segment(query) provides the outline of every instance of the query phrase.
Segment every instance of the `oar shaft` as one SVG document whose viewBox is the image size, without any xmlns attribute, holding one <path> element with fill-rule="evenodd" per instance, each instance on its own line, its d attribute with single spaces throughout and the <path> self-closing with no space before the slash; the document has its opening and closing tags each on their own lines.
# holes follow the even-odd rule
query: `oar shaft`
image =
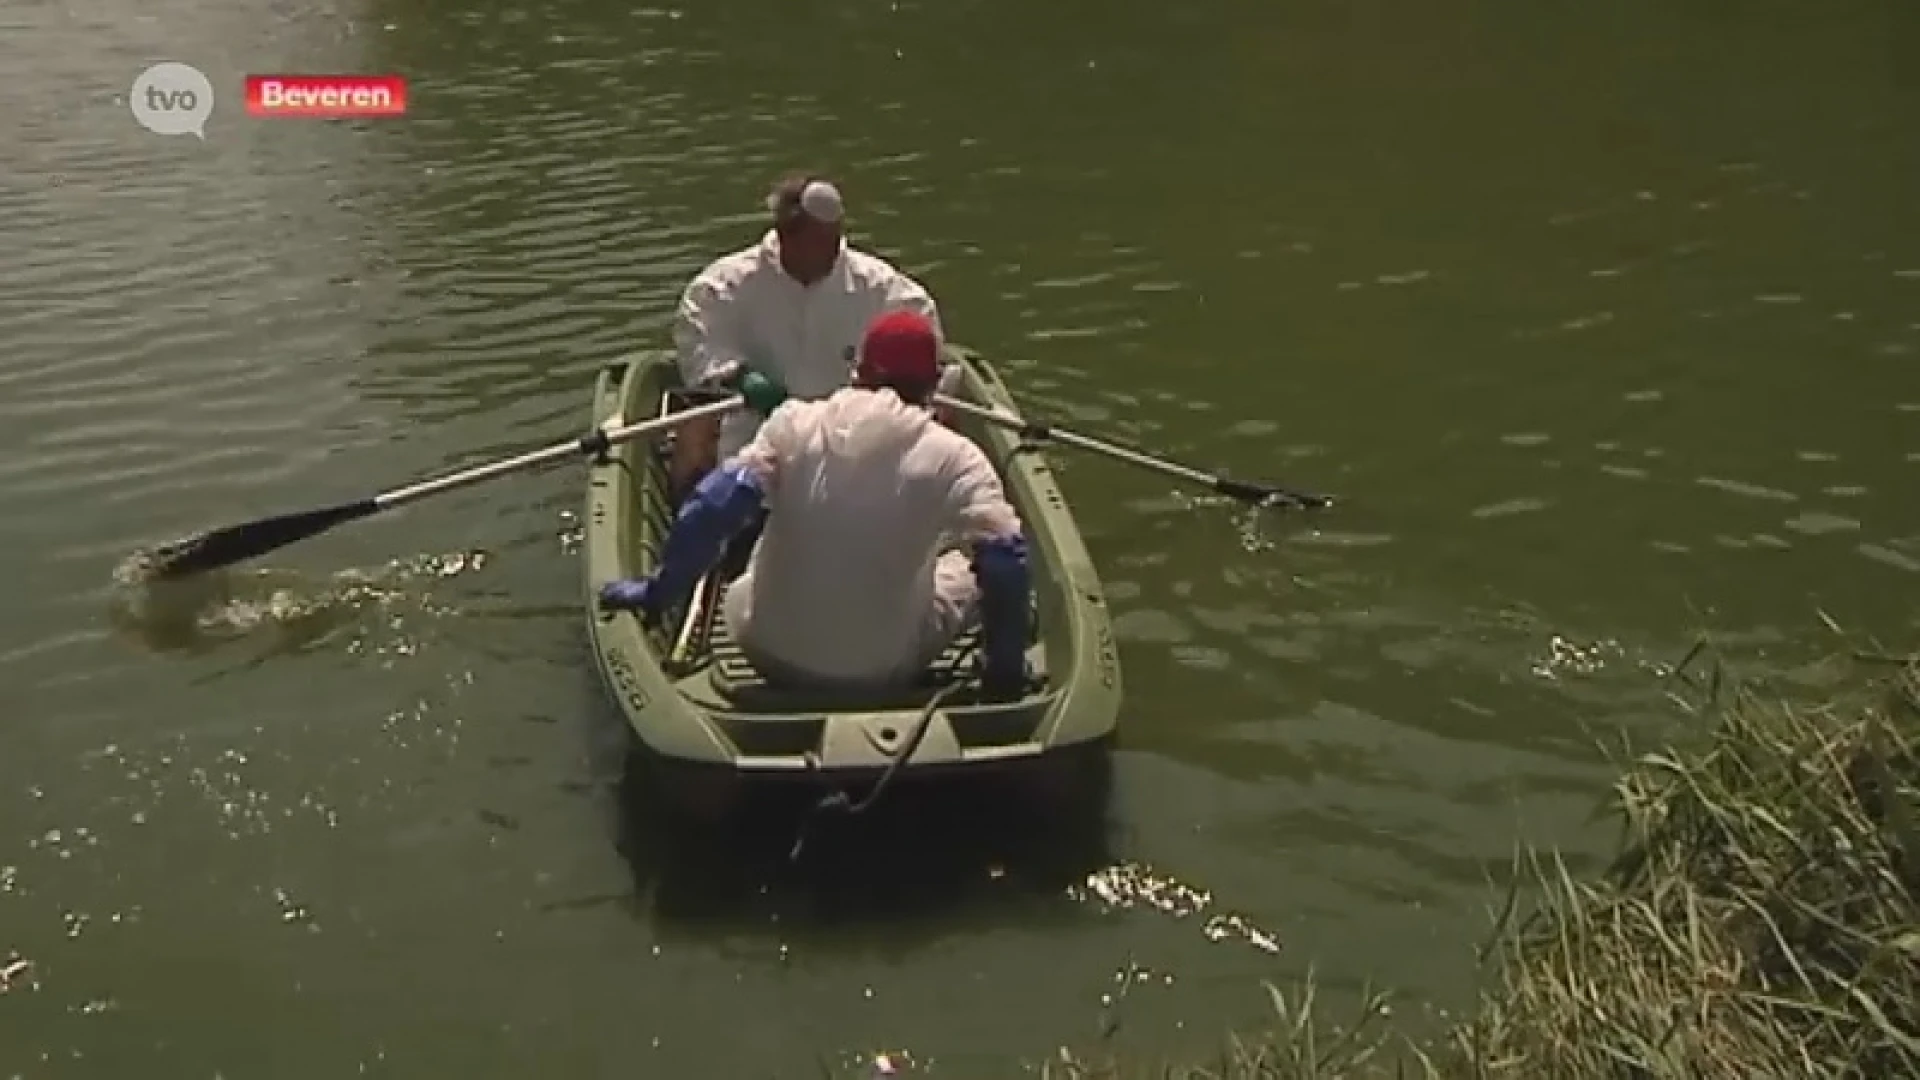
<svg viewBox="0 0 1920 1080">
<path fill-rule="evenodd" d="M 1019 432 L 1029 438 L 1060 443 L 1119 459 L 1173 477 L 1205 486 L 1214 484 L 1217 478 L 1211 474 L 1074 432 L 1057 429 L 1043 423 L 1026 420 L 1009 414 L 944 395 L 936 395 L 936 403 L 941 406 L 988 421 Z"/>
<path fill-rule="evenodd" d="M 1246 482 L 1207 472 L 1125 447 L 978 405 L 943 394 L 935 394 L 935 405 L 1017 431 L 1025 439 L 1054 442 L 1088 451 L 1205 487 L 1239 501 L 1259 506 L 1284 505 L 1305 508 L 1320 508 L 1330 504 L 1328 497 L 1290 490 L 1270 485 Z"/>
<path fill-rule="evenodd" d="M 264 518 L 218 529 L 165 546 L 152 557 L 152 575 L 159 579 L 216 569 L 278 549 L 352 521 L 359 520 L 400 505 L 518 471 L 576 456 L 594 457 L 617 445 L 700 418 L 722 414 L 745 403 L 737 394 L 728 399 L 641 422 L 612 428 L 602 427 L 572 441 L 410 485 L 350 503 Z"/>
<path fill-rule="evenodd" d="M 716 416 L 739 407 L 744 401 L 738 395 L 724 400 L 706 404 L 653 419 L 609 429 L 601 429 L 580 438 L 382 493 L 373 500 L 382 511 L 451 490 L 479 483 L 507 474 L 594 453 L 705 416 Z"/>
<path fill-rule="evenodd" d="M 1204 485 L 1212 484 L 1217 479 L 1214 475 L 1170 461 L 1149 456 L 1122 446 L 1070 431 L 1049 429 L 1046 438 L 1059 443 L 1102 454 L 1177 478 Z"/>
</svg>

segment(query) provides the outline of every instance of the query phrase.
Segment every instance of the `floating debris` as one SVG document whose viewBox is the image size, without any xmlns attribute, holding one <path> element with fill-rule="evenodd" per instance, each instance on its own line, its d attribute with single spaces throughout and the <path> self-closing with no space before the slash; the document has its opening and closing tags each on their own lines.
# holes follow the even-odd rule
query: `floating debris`
<svg viewBox="0 0 1920 1080">
<path fill-rule="evenodd" d="M 1120 863 L 1089 874 L 1081 885 L 1068 889 L 1069 895 L 1078 900 L 1094 899 L 1113 909 L 1150 908 L 1175 918 L 1184 918 L 1204 912 L 1213 905 L 1212 894 L 1158 874 L 1150 867 L 1132 863 Z M 1264 952 L 1278 953 L 1281 947 L 1277 935 L 1257 926 L 1243 916 L 1231 914 L 1210 915 L 1202 927 L 1202 933 L 1212 942 L 1233 938 L 1242 940 Z"/>
<path fill-rule="evenodd" d="M 16 989 L 17 983 L 25 983 L 28 989 L 38 989 L 37 980 L 28 981 L 33 974 L 34 964 L 17 953 L 9 953 L 7 962 L 0 966 L 0 996 Z"/>
<path fill-rule="evenodd" d="M 1619 642 L 1604 640 L 1582 645 L 1555 633 L 1548 640 L 1548 656 L 1532 666 L 1532 673 L 1541 678 L 1556 679 L 1563 674 L 1590 675 L 1601 671 L 1609 658 L 1617 658 L 1624 654 Z"/>
<path fill-rule="evenodd" d="M 303 904 L 293 899 L 285 889 L 276 886 L 272 891 L 273 898 L 280 912 L 281 922 L 305 924 L 311 929 L 318 929 L 308 908 Z"/>
<path fill-rule="evenodd" d="M 1233 937 L 1241 938 L 1265 952 L 1277 955 L 1280 951 L 1280 944 L 1274 935 L 1253 925 L 1239 915 L 1210 917 L 1203 928 L 1204 935 L 1211 941 L 1218 942 Z"/>
<path fill-rule="evenodd" d="M 1124 909 L 1145 906 L 1175 917 L 1186 917 L 1206 909 L 1212 902 L 1212 895 L 1169 878 L 1160 876 L 1150 867 L 1132 863 L 1120 863 L 1088 874 L 1082 886 L 1069 888 L 1069 894 L 1077 900 L 1095 898 L 1111 908 Z"/>
</svg>

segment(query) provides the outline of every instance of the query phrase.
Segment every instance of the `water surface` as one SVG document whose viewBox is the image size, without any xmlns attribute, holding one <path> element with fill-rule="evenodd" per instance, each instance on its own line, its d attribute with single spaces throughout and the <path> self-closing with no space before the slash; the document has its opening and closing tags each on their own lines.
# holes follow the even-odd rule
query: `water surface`
<svg viewBox="0 0 1920 1080">
<path fill-rule="evenodd" d="M 989 1075 L 1112 1028 L 1122 1044 L 1185 1053 L 1262 1014 L 1259 979 L 1384 983 L 1448 1008 L 1466 1000 L 1473 949 L 1517 843 L 1557 842 L 1587 871 L 1612 837 L 1589 821 L 1613 774 L 1600 745 L 1688 735 L 1660 676 L 1705 629 L 1737 663 L 1817 692 L 1832 639 L 1817 612 L 1852 630 L 1910 643 L 1920 588 L 1920 227 L 1912 14 L 1886 4 L 1616 5 L 1593 11 L 1508 4 L 877 4 L 660 10 L 577 0 L 465 12 L 408 4 L 141 6 L 99 1 L 0 13 L 0 52 L 19 102 L 0 125 L 12 166 L 0 188 L 0 548 L 15 572 L 0 639 L 0 961 L 23 959 L 0 998 L 0 1065 L 26 1076 L 448 1074 L 814 1075 L 892 1049 L 947 1075 Z M 112 574 L 130 551 L 201 527 L 344 498 L 578 433 L 597 365 L 662 340 L 678 288 L 708 259 L 758 237 L 758 196 L 775 172 L 811 164 L 842 180 L 862 243 L 924 277 L 955 335 L 998 361 L 1029 409 L 1199 464 L 1340 494 L 1330 515 L 1249 517 L 1105 461 L 1057 460 L 1120 618 L 1129 699 L 1109 838 L 1085 849 L 1034 843 L 984 810 L 906 807 L 873 843 L 802 874 L 755 850 L 689 852 L 623 824 L 603 705 L 581 647 L 573 470 L 492 483 L 290 549 L 236 575 L 220 619 L 163 633 L 126 607 Z M 412 80 L 410 116 L 373 125 L 252 120 L 237 107 L 241 75 L 271 70 L 398 72 Z M 122 96 L 141 66 L 164 57 L 198 64 L 227 92 L 202 143 L 141 132 Z"/>
</svg>

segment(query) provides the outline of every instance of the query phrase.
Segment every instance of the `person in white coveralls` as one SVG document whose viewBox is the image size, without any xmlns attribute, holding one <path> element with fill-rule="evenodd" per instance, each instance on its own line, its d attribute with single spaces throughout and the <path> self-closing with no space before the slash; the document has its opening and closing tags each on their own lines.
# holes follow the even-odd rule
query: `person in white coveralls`
<svg viewBox="0 0 1920 1080">
<path fill-rule="evenodd" d="M 692 387 L 727 388 L 767 393 L 766 382 L 793 397 L 818 400 L 850 384 L 856 349 L 869 323 L 886 311 L 903 310 L 923 315 L 940 335 L 940 320 L 935 301 L 923 285 L 881 258 L 849 247 L 843 235 L 845 209 L 840 190 L 822 177 L 797 172 L 777 181 L 767 199 L 772 225 L 757 244 L 715 260 L 685 287 L 672 330 L 683 384 Z M 679 498 L 719 461 L 747 445 L 761 421 L 753 411 L 740 411 L 719 420 L 693 421 L 678 431 L 671 471 L 675 497 Z M 953 388 L 959 375 L 957 368 L 943 380 L 943 388 Z"/>
<path fill-rule="evenodd" d="M 769 680 L 813 687 L 859 689 L 907 684 L 972 624 L 980 625 L 983 687 L 991 695 L 1014 695 L 1026 687 L 1032 589 L 1023 526 L 984 450 L 934 417 L 928 406 L 942 375 L 938 334 L 929 318 L 901 310 L 875 319 L 856 353 L 854 384 L 815 401 L 781 400 L 777 393 L 759 394 L 766 418 L 750 442 L 705 476 L 681 506 L 654 575 L 605 583 L 598 595 L 605 608 L 638 612 L 650 625 L 685 604 L 697 581 L 720 559 L 725 546 L 766 510 L 764 534 L 747 570 L 726 594 L 722 616 L 751 663 Z"/>
</svg>

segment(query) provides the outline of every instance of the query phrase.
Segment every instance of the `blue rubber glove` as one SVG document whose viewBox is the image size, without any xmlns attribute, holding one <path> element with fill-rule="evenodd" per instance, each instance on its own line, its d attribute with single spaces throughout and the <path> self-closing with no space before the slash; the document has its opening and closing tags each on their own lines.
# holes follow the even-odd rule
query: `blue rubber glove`
<svg viewBox="0 0 1920 1080">
<path fill-rule="evenodd" d="M 640 611 L 644 619 L 650 620 L 658 618 L 657 603 L 651 578 L 636 578 L 610 581 L 601 588 L 598 595 L 603 608 L 610 610 Z"/>
<path fill-rule="evenodd" d="M 1010 663 L 1003 659 L 996 665 L 983 655 L 975 659 L 975 672 L 980 682 L 980 688 L 986 698 L 1004 701 L 1024 697 L 1033 681 L 1033 672 L 1024 655 Z"/>
<path fill-rule="evenodd" d="M 974 545 L 972 566 L 981 590 L 980 609 L 982 628 L 982 678 L 985 690 L 991 696 L 1010 697 L 1024 692 L 1029 676 L 1025 655 L 1030 634 L 1032 586 L 1024 537 L 1012 535 L 982 541 Z"/>
<path fill-rule="evenodd" d="M 721 558 L 728 543 L 751 523 L 763 504 L 764 493 L 757 478 L 746 468 L 724 464 L 706 475 L 681 507 L 668 534 L 652 584 L 650 602 L 662 608 L 674 608 L 686 601 L 699 579 Z"/>
</svg>

